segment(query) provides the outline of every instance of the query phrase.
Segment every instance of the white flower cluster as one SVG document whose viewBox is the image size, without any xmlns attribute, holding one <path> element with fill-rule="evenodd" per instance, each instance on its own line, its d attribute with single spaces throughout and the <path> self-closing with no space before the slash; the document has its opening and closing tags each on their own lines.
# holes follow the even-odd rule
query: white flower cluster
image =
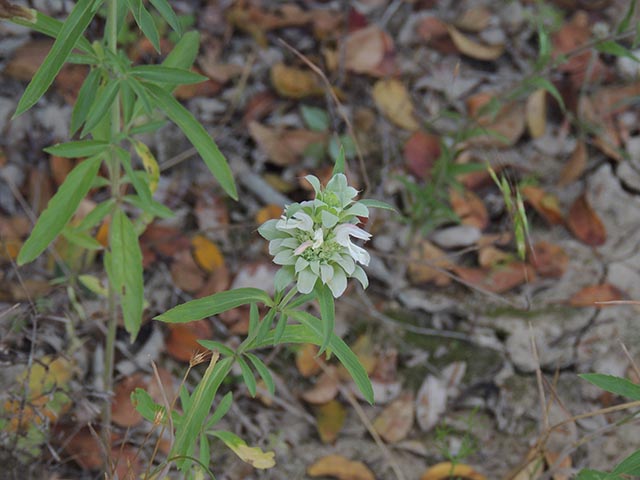
<svg viewBox="0 0 640 480">
<path fill-rule="evenodd" d="M 302 294 L 310 293 L 314 288 L 318 280 L 329 287 L 334 297 L 339 297 L 345 291 L 348 278 L 357 278 L 365 289 L 368 284 L 368 279 L 363 269 L 357 263 L 367 266 L 370 260 L 369 252 L 352 242 L 351 237 L 367 241 L 372 235 L 355 225 L 359 222 L 358 217 L 368 217 L 369 211 L 366 205 L 353 199 L 358 193 L 356 189 L 348 185 L 345 174 L 335 174 L 324 189 L 323 190 L 317 177 L 310 175 L 305 177 L 314 188 L 316 196 L 314 200 L 288 205 L 280 220 L 268 220 L 259 229 L 259 233 L 269 241 L 269 253 L 274 256 L 274 263 L 282 266 L 276 276 L 276 288 L 281 291 L 293 281 L 297 281 L 297 290 Z"/>
</svg>

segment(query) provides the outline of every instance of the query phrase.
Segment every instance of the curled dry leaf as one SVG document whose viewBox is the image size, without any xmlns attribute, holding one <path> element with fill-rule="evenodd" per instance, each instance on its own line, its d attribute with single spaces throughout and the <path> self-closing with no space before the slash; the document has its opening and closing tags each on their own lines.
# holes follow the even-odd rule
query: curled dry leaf
<svg viewBox="0 0 640 480">
<path fill-rule="evenodd" d="M 472 117 L 476 117 L 478 122 L 479 126 L 486 130 L 486 134 L 473 137 L 467 141 L 470 145 L 483 146 L 491 146 L 504 148 L 514 145 L 522 135 L 526 127 L 525 118 L 525 107 L 523 103 L 519 102 L 514 102 L 504 105 L 495 116 L 491 115 L 484 115 L 480 116 L 481 110 L 493 97 L 492 93 L 482 92 L 467 99 L 467 109 Z"/>
<path fill-rule="evenodd" d="M 147 388 L 147 383 L 140 372 L 126 377 L 117 383 L 114 389 L 114 395 L 112 400 L 111 409 L 112 421 L 116 424 L 122 427 L 132 427 L 142 422 L 142 416 L 131 402 L 131 393 L 137 388 Z"/>
<path fill-rule="evenodd" d="M 303 344 L 296 352 L 295 364 L 299 372 L 302 376 L 307 378 L 318 374 L 322 369 L 320 364 L 316 358 L 319 348 L 313 344 Z"/>
<path fill-rule="evenodd" d="M 520 188 L 520 190 L 524 198 L 545 221 L 552 225 L 562 224 L 564 220 L 563 214 L 560 209 L 559 201 L 555 195 L 545 192 L 542 188 L 528 185 L 527 185 Z"/>
<path fill-rule="evenodd" d="M 441 154 L 440 139 L 436 136 L 420 130 L 413 133 L 405 143 L 403 152 L 406 166 L 410 173 L 411 173 L 419 179 L 426 179 L 431 177 L 431 171 L 436 161 Z"/>
<path fill-rule="evenodd" d="M 528 255 L 528 259 L 538 275 L 550 278 L 560 278 L 565 272 L 568 266 L 569 258 L 566 252 L 558 245 L 545 241 L 541 241 L 532 246 Z"/>
<path fill-rule="evenodd" d="M 257 122 L 251 121 L 248 126 L 250 135 L 258 145 L 267 155 L 274 164 L 281 166 L 286 166 L 296 163 L 300 157 L 309 146 L 314 143 L 323 143 L 326 139 L 326 133 L 300 129 L 295 130 L 287 129 L 280 129 L 267 127 Z"/>
<path fill-rule="evenodd" d="M 535 271 L 530 265 L 516 261 L 505 265 L 499 265 L 489 270 L 465 267 L 455 267 L 453 270 L 460 278 L 472 286 L 495 293 L 504 293 L 524 283 L 530 282 L 535 279 Z"/>
<path fill-rule="evenodd" d="M 576 307 L 595 307 L 602 308 L 608 305 L 597 304 L 596 302 L 603 302 L 621 300 L 625 299 L 622 291 L 615 286 L 607 283 L 603 284 L 586 286 L 572 296 L 569 300 L 569 305 Z"/>
<path fill-rule="evenodd" d="M 330 402 L 320 405 L 315 409 L 316 421 L 316 426 L 322 442 L 326 444 L 333 444 L 336 440 L 340 431 L 342 430 L 347 413 L 341 403 L 336 400 L 331 400 Z"/>
<path fill-rule="evenodd" d="M 447 480 L 453 478 L 462 478 L 470 480 L 486 480 L 486 478 L 472 467 L 468 465 L 458 463 L 454 464 L 450 462 L 442 462 L 431 467 L 421 475 L 420 480 Z"/>
<path fill-rule="evenodd" d="M 321 458 L 307 468 L 307 474 L 312 477 L 327 476 L 333 477 L 342 480 L 376 480 L 370 469 L 364 463 L 357 461 L 352 461 L 340 455 L 330 455 Z"/>
<path fill-rule="evenodd" d="M 558 182 L 558 186 L 565 186 L 575 181 L 583 174 L 587 164 L 587 149 L 586 144 L 582 141 L 578 141 L 569 159 L 562 169 Z"/>
<path fill-rule="evenodd" d="M 414 416 L 414 399 L 412 393 L 406 391 L 396 399 L 383 410 L 373 423 L 374 428 L 387 443 L 395 443 L 405 439 L 413 426 Z"/>
<path fill-rule="evenodd" d="M 177 360 L 186 362 L 190 360 L 195 352 L 206 350 L 198 342 L 199 339 L 210 339 L 213 333 L 210 323 L 206 320 L 201 320 L 192 322 L 176 324 L 169 324 L 169 334 L 166 340 L 166 349 L 167 353 Z"/>
<path fill-rule="evenodd" d="M 306 391 L 302 394 L 302 398 L 309 403 L 314 404 L 324 404 L 334 399 L 338 393 L 339 387 L 335 366 L 328 366 L 326 371 L 320 376 L 315 384 L 311 389 Z"/>
<path fill-rule="evenodd" d="M 463 190 L 462 192 L 457 189 L 452 188 L 449 196 L 452 209 L 460 219 L 462 224 L 472 226 L 477 228 L 482 231 L 488 226 L 489 220 L 488 212 L 483 202 L 478 195 L 469 190 Z"/>
<path fill-rule="evenodd" d="M 402 82 L 396 79 L 378 80 L 373 87 L 373 98 L 377 106 L 386 118 L 387 117 L 394 124 L 404 129 L 412 131 L 418 129 L 419 125 L 414 115 L 414 108 L 408 91 Z"/>
<path fill-rule="evenodd" d="M 423 431 L 428 431 L 436 425 L 446 410 L 447 400 L 447 386 L 444 381 L 432 375 L 428 375 L 425 379 L 417 394 L 416 401 L 416 417 L 418 424 Z"/>
<path fill-rule="evenodd" d="M 344 43 L 344 63 L 347 70 L 357 73 L 368 74 L 374 76 L 383 76 L 392 73 L 396 69 L 394 58 L 394 46 L 392 38 L 378 26 L 373 25 L 354 31 L 347 36 Z"/>
<path fill-rule="evenodd" d="M 410 257 L 411 261 L 408 266 L 408 275 L 411 282 L 416 284 L 432 282 L 439 286 L 445 286 L 451 283 L 451 277 L 441 270 L 453 268 L 454 264 L 445 252 L 426 239 L 419 237 L 411 248 L 410 253 Z"/>
<path fill-rule="evenodd" d="M 601 246 L 606 242 L 607 234 L 605 227 L 602 221 L 590 204 L 585 193 L 583 193 L 574 202 L 569 211 L 567 219 L 567 226 L 574 236 L 584 243 L 591 246 Z"/>
<path fill-rule="evenodd" d="M 213 272 L 220 268 L 224 265 L 224 259 L 218 247 L 210 240 L 202 235 L 197 235 L 192 239 L 193 253 L 194 261 L 205 271 L 209 273 Z"/>
<path fill-rule="evenodd" d="M 448 26 L 448 32 L 453 42 L 460 52 L 461 53 L 475 59 L 479 60 L 490 61 L 498 59 L 503 53 L 505 49 L 504 45 L 489 45 L 476 42 L 472 40 L 452 26 Z"/>
<path fill-rule="evenodd" d="M 274 88 L 281 96 L 289 98 L 300 99 L 310 96 L 322 94 L 324 90 L 320 84 L 317 75 L 308 69 L 301 69 L 287 66 L 282 63 L 278 63 L 271 68 L 271 82 Z"/>
<path fill-rule="evenodd" d="M 528 130 L 531 138 L 535 139 L 544 135 L 546 128 L 546 116 L 547 112 L 546 103 L 546 90 L 542 89 L 538 89 L 531 93 L 527 99 L 526 108 L 526 118 Z"/>
</svg>

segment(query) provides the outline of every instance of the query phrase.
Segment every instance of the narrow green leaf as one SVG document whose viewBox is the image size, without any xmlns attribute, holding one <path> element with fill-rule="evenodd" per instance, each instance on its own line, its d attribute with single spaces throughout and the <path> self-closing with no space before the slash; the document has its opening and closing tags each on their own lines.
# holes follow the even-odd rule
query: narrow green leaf
<svg viewBox="0 0 640 480">
<path fill-rule="evenodd" d="M 209 420 L 208 420 L 205 428 L 207 429 L 211 428 L 223 418 L 231 407 L 233 400 L 233 393 L 229 392 L 225 394 L 218 404 Z"/>
<path fill-rule="evenodd" d="M 534 87 L 541 88 L 548 92 L 557 102 L 563 111 L 566 109 L 563 99 L 560 93 L 554 85 L 547 79 L 543 77 L 534 77 L 529 81 Z"/>
<path fill-rule="evenodd" d="M 92 131 L 105 117 L 112 106 L 119 90 L 120 84 L 120 80 L 111 80 L 104 86 L 98 90 L 94 101 L 89 111 L 83 128 L 81 134 L 83 136 Z"/>
<path fill-rule="evenodd" d="M 137 195 L 128 195 L 124 197 L 124 201 L 132 205 L 141 210 L 146 214 L 163 219 L 175 217 L 175 213 L 171 209 L 152 199 L 151 202 L 145 202 Z M 142 182 L 144 183 L 143 179 L 145 174 L 142 172 L 135 172 L 135 176 Z"/>
<path fill-rule="evenodd" d="M 316 107 L 311 107 L 303 104 L 301 107 L 302 116 L 306 124 L 311 130 L 318 131 L 326 131 L 329 126 L 329 117 L 326 111 Z"/>
<path fill-rule="evenodd" d="M 147 420 L 151 422 L 155 421 L 157 412 L 161 411 L 164 412 L 165 408 L 154 401 L 147 391 L 141 388 L 136 388 L 131 394 L 130 398 L 132 404 L 141 415 Z"/>
<path fill-rule="evenodd" d="M 71 243 L 79 247 L 95 251 L 102 250 L 103 246 L 93 237 L 86 233 L 78 230 L 74 228 L 69 228 L 68 226 L 62 229 L 63 236 Z"/>
<path fill-rule="evenodd" d="M 609 478 L 607 473 L 595 470 L 587 469 L 583 469 L 577 474 L 576 480 L 606 480 Z"/>
<path fill-rule="evenodd" d="M 215 351 L 219 351 L 221 355 L 228 357 L 236 356 L 234 350 L 218 341 L 208 340 L 198 340 L 198 343 L 208 350 Z"/>
<path fill-rule="evenodd" d="M 50 154 L 66 158 L 75 158 L 92 156 L 104 153 L 109 148 L 109 144 L 110 143 L 96 140 L 81 140 L 58 144 L 45 148 L 44 151 Z"/>
<path fill-rule="evenodd" d="M 249 324 L 248 332 L 250 336 L 257 334 L 257 329 L 259 322 L 259 314 L 257 304 L 251 303 L 250 307 Z"/>
<path fill-rule="evenodd" d="M 640 476 L 640 450 L 637 450 L 626 458 L 615 467 L 611 473 L 614 475 L 621 475 Z"/>
<path fill-rule="evenodd" d="M 99 204 L 90 212 L 86 215 L 76 227 L 77 230 L 87 230 L 92 228 L 102 221 L 105 217 L 111 213 L 117 201 L 113 198 L 111 198 Z"/>
<path fill-rule="evenodd" d="M 132 13 L 136 23 L 142 31 L 145 36 L 152 44 L 158 53 L 160 53 L 160 39 L 158 31 L 152 16 L 144 6 L 142 0 L 125 0 L 128 5 L 130 10 Z"/>
<path fill-rule="evenodd" d="M 237 357 L 236 360 L 241 370 L 243 380 L 251 396 L 255 398 L 257 385 L 254 375 L 246 361 L 241 357 Z"/>
<path fill-rule="evenodd" d="M 140 106 L 144 109 L 145 113 L 150 114 L 152 113 L 153 109 L 151 100 L 146 90 L 142 84 L 137 80 L 133 78 L 129 78 L 129 84 L 136 94 L 138 100 L 134 109 L 133 118 L 137 117 L 139 112 Z"/>
<path fill-rule="evenodd" d="M 129 152 L 119 147 L 115 148 L 118 157 L 126 173 L 129 180 L 133 185 L 142 203 L 149 209 L 153 201 L 151 192 L 148 184 L 135 173 L 131 164 L 131 157 Z"/>
<path fill-rule="evenodd" d="M 189 69 L 193 64 L 197 56 L 199 49 L 199 43 L 200 36 L 197 31 L 192 31 L 184 34 L 162 63 L 163 66 L 183 69 Z"/>
<path fill-rule="evenodd" d="M 157 104 L 167 115 L 183 132 L 191 142 L 201 156 L 203 160 L 218 181 L 229 196 L 237 201 L 238 197 L 232 173 L 225 158 L 203 126 L 194 118 L 192 114 L 175 99 L 172 95 L 162 88 L 156 85 L 147 83 L 146 88 Z"/>
<path fill-rule="evenodd" d="M 14 17 L 9 20 L 12 22 L 43 34 L 55 39 L 59 37 L 63 24 L 64 23 L 38 11 L 32 10 L 35 14 L 35 21 L 31 21 L 21 18 Z M 88 54 L 93 55 L 93 51 L 90 43 L 85 37 L 80 37 L 75 47 Z"/>
<path fill-rule="evenodd" d="M 319 355 L 323 354 L 328 346 L 334 332 L 335 322 L 335 308 L 333 296 L 329 287 L 321 283 L 318 283 L 315 290 L 319 302 L 320 310 L 320 314 L 322 322 L 323 338 L 318 354 Z"/>
<path fill-rule="evenodd" d="M 262 290 L 255 288 L 241 288 L 222 292 L 206 297 L 190 301 L 174 308 L 154 318 L 157 320 L 169 323 L 183 323 L 198 320 L 209 317 L 242 305 L 249 304 L 253 302 L 260 303 L 271 306 L 272 301 L 268 294 Z"/>
<path fill-rule="evenodd" d="M 280 343 L 281 341 L 288 323 L 288 317 L 285 313 L 281 313 L 275 328 L 275 333 L 273 341 L 274 341 L 274 346 Z"/>
<path fill-rule="evenodd" d="M 200 463 L 204 465 L 208 465 L 211 460 L 211 455 L 209 441 L 207 435 L 202 435 L 201 433 L 200 438 L 200 442 L 199 455 Z"/>
<path fill-rule="evenodd" d="M 83 83 L 79 91 L 77 99 L 72 112 L 70 127 L 70 135 L 74 135 L 85 121 L 89 112 L 91 106 L 94 102 L 102 73 L 101 69 L 93 68 Z"/>
<path fill-rule="evenodd" d="M 344 175 L 345 167 L 345 153 L 344 149 L 341 145 L 339 151 L 339 152 L 335 159 L 335 164 L 332 172 L 332 176 L 335 176 L 336 174 L 343 173 Z"/>
<path fill-rule="evenodd" d="M 176 14 L 171 6 L 167 0 L 150 0 L 150 2 L 155 8 L 162 17 L 171 27 L 178 35 L 182 35 L 182 27 L 178 18 Z"/>
<path fill-rule="evenodd" d="M 120 297 L 125 329 L 130 333 L 132 341 L 135 339 L 141 325 L 144 296 L 143 279 L 142 256 L 138 239 L 134 226 L 124 212 L 119 209 L 114 213 L 110 227 L 109 234 L 110 257 L 109 261 L 111 274 L 110 279 Z"/>
<path fill-rule="evenodd" d="M 131 75 L 142 80 L 156 83 L 187 84 L 193 84 L 202 82 L 208 80 L 208 77 L 196 73 L 189 70 L 159 65 L 142 65 L 134 67 L 130 71 Z"/>
<path fill-rule="evenodd" d="M 245 355 L 247 356 L 254 366 L 256 370 L 264 382 L 269 392 L 273 396 L 275 393 L 275 385 L 271 374 L 268 368 L 261 359 L 252 353 L 246 353 Z"/>
<path fill-rule="evenodd" d="M 258 341 L 262 338 L 266 336 L 271 328 L 272 323 L 276 313 L 276 309 L 273 308 L 265 315 L 260 323 L 256 336 L 255 340 Z"/>
<path fill-rule="evenodd" d="M 120 100 L 122 107 L 122 115 L 123 121 L 125 125 L 129 125 L 133 119 L 134 107 L 135 107 L 136 95 L 131 84 L 133 82 L 129 79 L 124 79 L 120 84 Z"/>
<path fill-rule="evenodd" d="M 610 375 L 593 373 L 589 373 L 578 375 L 583 379 L 604 390 L 633 400 L 640 400 L 640 385 L 634 383 L 626 379 Z"/>
<path fill-rule="evenodd" d="M 632 52 L 622 45 L 614 41 L 605 41 L 595 45 L 595 49 L 603 53 L 612 55 L 618 57 L 627 57 L 632 59 L 637 62 L 640 62 L 640 60 Z"/>
<path fill-rule="evenodd" d="M 637 4 L 637 0 L 632 0 L 629 4 L 629 6 L 625 15 L 621 21 L 616 28 L 615 33 L 620 34 L 626 31 L 629 27 L 632 19 L 634 15 Z"/>
<path fill-rule="evenodd" d="M 79 0 L 74 6 L 65 22 L 57 33 L 56 39 L 52 47 L 26 89 L 18 104 L 14 117 L 23 113 L 34 105 L 47 90 L 53 82 L 72 50 L 88 26 L 96 12 L 102 2 L 94 0 Z"/>
<path fill-rule="evenodd" d="M 230 372 L 233 362 L 233 358 L 226 358 L 208 366 L 204 374 L 202 379 L 196 388 L 191 398 L 189 408 L 185 410 L 183 420 L 177 429 L 175 441 L 169 456 L 186 457 L 190 456 L 195 448 L 195 442 L 204 424 L 218 389 L 223 381 Z M 180 468 L 188 468 L 188 460 L 182 458 L 175 461 Z"/>
<path fill-rule="evenodd" d="M 359 203 L 361 203 L 369 208 L 377 208 L 387 210 L 389 210 L 397 213 L 397 211 L 394 207 L 389 204 L 385 202 L 373 199 L 362 199 L 364 200 L 359 200 Z"/>
<path fill-rule="evenodd" d="M 93 180 L 96 176 L 102 160 L 101 156 L 96 156 L 85 160 L 76 166 L 68 175 L 64 182 L 49 202 L 47 207 L 39 218 L 31 234 L 20 250 L 17 261 L 20 265 L 30 262 L 40 255 L 62 230 L 75 212 L 80 202 L 86 195 L 91 187 Z"/>
<path fill-rule="evenodd" d="M 157 130 L 162 127 L 166 124 L 166 120 L 162 120 L 158 121 L 152 121 L 141 124 L 134 127 L 129 130 L 129 135 L 135 135 L 152 132 Z"/>
</svg>

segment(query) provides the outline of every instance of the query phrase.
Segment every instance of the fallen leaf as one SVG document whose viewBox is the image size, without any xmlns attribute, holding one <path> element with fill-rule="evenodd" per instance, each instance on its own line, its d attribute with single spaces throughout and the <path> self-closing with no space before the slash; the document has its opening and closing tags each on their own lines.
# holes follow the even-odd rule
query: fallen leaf
<svg viewBox="0 0 640 480">
<path fill-rule="evenodd" d="M 258 121 L 265 117 L 276 108 L 276 97 L 269 91 L 263 91 L 257 93 L 248 100 L 242 120 L 243 125 L 248 125 L 253 121 Z"/>
<path fill-rule="evenodd" d="M 84 427 L 75 433 L 69 438 L 65 438 L 62 444 L 66 454 L 81 467 L 87 470 L 96 470 L 103 466 L 103 448 L 97 436 L 87 427 Z"/>
<path fill-rule="evenodd" d="M 223 84 L 212 79 L 209 78 L 205 81 L 196 83 L 179 85 L 174 91 L 176 97 L 181 100 L 188 100 L 192 98 L 201 97 L 211 98 L 216 96 L 221 91 Z M 206 76 L 203 71 L 196 67 L 192 67 L 192 71 L 195 73 Z"/>
<path fill-rule="evenodd" d="M 567 226 L 574 236 L 584 243 L 591 246 L 602 246 L 606 241 L 607 237 L 607 233 L 601 219 L 593 209 L 590 204 L 585 193 L 583 193 L 574 202 L 569 211 L 567 218 Z"/>
<path fill-rule="evenodd" d="M 416 395 L 416 417 L 418 424 L 423 431 L 429 431 L 438 423 L 446 410 L 447 400 L 447 387 L 444 381 L 435 376 L 428 374 Z"/>
<path fill-rule="evenodd" d="M 27 82 L 31 80 L 53 45 L 53 40 L 42 38 L 41 39 L 31 40 L 25 43 L 14 50 L 12 58 L 7 63 L 3 71 L 4 74 L 17 80 Z"/>
<path fill-rule="evenodd" d="M 503 250 L 499 249 L 492 245 L 487 245 L 479 249 L 478 256 L 478 263 L 483 268 L 488 269 L 514 261 L 514 255 Z"/>
<path fill-rule="evenodd" d="M 256 214 L 255 219 L 257 224 L 260 225 L 271 219 L 279 219 L 283 212 L 282 206 L 270 204 L 259 210 Z"/>
<path fill-rule="evenodd" d="M 326 371 L 320 376 L 313 387 L 302 394 L 302 398 L 307 402 L 313 404 L 324 404 L 334 399 L 338 393 L 339 387 L 335 366 L 328 366 Z"/>
<path fill-rule="evenodd" d="M 374 420 L 373 425 L 375 429 L 387 443 L 396 443 L 406 438 L 413 425 L 414 417 L 414 399 L 412 393 L 407 392 L 402 394 L 384 409 L 378 417 Z"/>
<path fill-rule="evenodd" d="M 379 27 L 375 25 L 359 29 L 351 33 L 345 38 L 344 45 L 344 64 L 346 69 L 353 72 L 367 74 L 379 77 L 393 73 L 396 70 L 394 58 L 394 46 L 392 38 L 384 31 Z"/>
<path fill-rule="evenodd" d="M 467 108 L 471 115 L 477 119 L 479 126 L 486 130 L 487 134 L 474 136 L 467 141 L 470 145 L 479 146 L 491 146 L 504 148 L 514 145 L 522 135 L 526 127 L 525 116 L 525 107 L 523 103 L 519 102 L 511 102 L 501 107 L 495 116 L 488 114 L 480 115 L 482 109 L 494 96 L 485 92 L 483 92 L 467 99 Z"/>
<path fill-rule="evenodd" d="M 301 69 L 284 65 L 283 63 L 278 63 L 271 68 L 270 76 L 272 85 L 279 95 L 289 98 L 300 99 L 311 96 L 320 95 L 324 93 L 324 89 L 320 83 L 316 74 L 308 69 Z"/>
<path fill-rule="evenodd" d="M 461 53 L 475 59 L 479 60 L 490 61 L 495 60 L 501 56 L 505 49 L 504 45 L 489 45 L 476 42 L 472 40 L 452 26 L 448 26 L 448 32 L 453 42 L 460 52 Z"/>
<path fill-rule="evenodd" d="M 194 259 L 200 268 L 209 273 L 213 272 L 220 268 L 224 265 L 224 259 L 218 247 L 210 240 L 202 235 L 197 235 L 192 238 L 193 255 Z"/>
<path fill-rule="evenodd" d="M 313 344 L 304 344 L 296 351 L 295 363 L 298 370 L 301 375 L 306 378 L 316 375 L 322 370 L 320 363 L 317 361 L 316 356 L 319 350 L 317 346 Z"/>
<path fill-rule="evenodd" d="M 526 185 L 519 188 L 524 198 L 544 220 L 551 225 L 557 225 L 563 223 L 564 219 L 563 215 L 560 209 L 559 201 L 555 195 L 545 192 L 542 188 L 530 185 Z"/>
<path fill-rule="evenodd" d="M 543 241 L 538 241 L 532 248 L 527 257 L 530 263 L 536 271 L 537 274 L 543 277 L 554 278 L 560 278 L 565 272 L 568 266 L 569 258 L 565 251 L 558 245 Z"/>
<path fill-rule="evenodd" d="M 123 445 L 114 445 L 111 449 L 110 460 L 111 458 L 111 470 L 112 478 L 117 478 L 123 480 L 136 480 L 140 478 L 146 467 L 140 456 L 139 447 L 131 444 L 125 444 Z"/>
<path fill-rule="evenodd" d="M 419 480 L 446 480 L 456 478 L 461 478 L 471 480 L 486 480 L 486 478 L 472 467 L 468 465 L 459 463 L 454 464 L 450 462 L 441 462 L 431 467 L 423 473 Z"/>
<path fill-rule="evenodd" d="M 336 440 L 339 433 L 343 427 L 347 414 L 345 409 L 339 401 L 335 400 L 330 401 L 315 408 L 316 424 L 321 441 L 326 444 L 333 444 Z"/>
<path fill-rule="evenodd" d="M 275 452 L 264 452 L 258 447 L 250 447 L 240 438 L 231 432 L 223 431 L 216 431 L 215 436 L 224 442 L 240 459 L 258 469 L 267 469 L 275 466 Z"/>
<path fill-rule="evenodd" d="M 436 161 L 440 157 L 441 151 L 439 137 L 420 130 L 413 133 L 405 143 L 403 152 L 406 166 L 410 173 L 419 179 L 425 180 L 431 177 L 431 171 Z"/>
<path fill-rule="evenodd" d="M 456 20 L 455 25 L 459 29 L 471 32 L 480 32 L 488 27 L 492 18 L 492 14 L 490 10 L 483 6 L 476 6 L 464 11 L 462 15 Z"/>
<path fill-rule="evenodd" d="M 327 136 L 325 132 L 319 132 L 301 129 L 296 130 L 272 128 L 264 126 L 257 122 L 251 121 L 248 126 L 250 134 L 254 140 L 274 164 L 281 166 L 285 166 L 293 164 L 297 162 L 307 148 L 314 143 L 324 143 Z"/>
<path fill-rule="evenodd" d="M 464 267 L 454 267 L 453 270 L 458 276 L 471 285 L 494 293 L 504 293 L 524 283 L 531 282 L 535 279 L 535 270 L 529 265 L 517 261 L 504 265 L 498 265 L 489 270 L 476 268 Z"/>
<path fill-rule="evenodd" d="M 52 176 L 56 185 L 56 186 L 60 186 L 64 181 L 69 172 L 73 169 L 74 163 L 72 159 L 51 155 L 49 158 L 49 163 Z"/>
<path fill-rule="evenodd" d="M 266 36 L 267 32 L 273 30 L 287 27 L 302 26 L 308 23 L 312 15 L 311 12 L 305 11 L 298 6 L 290 3 L 278 4 L 278 8 L 268 10 L 254 4 L 238 3 L 228 10 L 226 16 L 230 24 L 252 36 L 259 46 L 266 47 L 268 43 Z"/>
<path fill-rule="evenodd" d="M 585 142 L 579 140 L 569 159 L 561 171 L 557 186 L 565 186 L 577 180 L 583 174 L 587 164 L 587 148 Z"/>
<path fill-rule="evenodd" d="M 558 453 L 545 450 L 544 456 L 547 464 L 550 467 L 555 465 L 554 473 L 552 477 L 555 480 L 568 480 L 572 477 L 568 472 L 572 472 L 572 463 L 571 456 L 568 455 L 564 457 L 558 462 L 560 458 L 560 454 Z"/>
<path fill-rule="evenodd" d="M 166 349 L 167 353 L 177 360 L 181 361 L 188 362 L 196 352 L 206 350 L 198 342 L 199 339 L 211 339 L 213 332 L 210 324 L 206 319 L 192 322 L 175 324 L 169 324 L 169 334 L 165 342 Z"/>
<path fill-rule="evenodd" d="M 424 41 L 430 46 L 444 54 L 451 54 L 458 53 L 458 49 L 453 42 L 449 34 L 447 25 L 445 23 L 435 16 L 426 16 L 418 21 L 416 25 L 416 33 L 418 37 Z"/>
<path fill-rule="evenodd" d="M 188 251 L 190 247 L 190 241 L 178 228 L 152 223 L 146 229 L 141 238 L 141 244 L 167 257 L 172 257 L 180 251 Z"/>
<path fill-rule="evenodd" d="M 603 302 L 621 300 L 625 299 L 622 291 L 615 286 L 607 283 L 603 284 L 586 286 L 570 297 L 569 301 L 569 305 L 576 307 L 592 307 L 603 308 L 608 305 L 604 305 L 596 304 L 596 302 Z"/>
<path fill-rule="evenodd" d="M 452 209 L 460 219 L 461 224 L 475 227 L 483 231 L 489 224 L 489 217 L 488 212 L 483 202 L 478 195 L 467 189 L 461 191 L 455 188 L 451 188 L 449 197 Z"/>
<path fill-rule="evenodd" d="M 377 106 L 383 114 L 394 124 L 404 129 L 412 131 L 418 129 L 419 125 L 414 115 L 413 105 L 408 91 L 402 82 L 396 79 L 389 79 L 385 80 L 378 80 L 373 87 L 373 98 Z"/>
<path fill-rule="evenodd" d="M 312 477 L 325 476 L 335 477 L 340 480 L 375 480 L 374 475 L 364 463 L 357 461 L 351 461 L 340 455 L 330 455 L 321 458 L 307 468 L 307 474 Z"/>
<path fill-rule="evenodd" d="M 451 277 L 441 270 L 452 268 L 454 264 L 445 252 L 426 239 L 419 236 L 412 246 L 409 253 L 409 257 L 412 261 L 408 264 L 408 275 L 411 282 L 417 284 L 432 282 L 439 286 L 445 286 L 451 283 Z"/>
<path fill-rule="evenodd" d="M 195 262 L 191 253 L 188 249 L 175 254 L 170 270 L 172 279 L 175 285 L 183 291 L 192 293 L 197 291 L 203 287 L 205 280 L 205 274 Z"/>
<path fill-rule="evenodd" d="M 132 427 L 141 423 L 143 419 L 141 414 L 137 411 L 130 398 L 133 391 L 137 388 L 145 389 L 147 385 L 143 378 L 143 374 L 138 373 L 125 377 L 117 383 L 114 389 L 114 394 L 112 399 L 111 408 L 112 421 L 116 424 L 122 427 Z"/>
<path fill-rule="evenodd" d="M 526 117 L 529 134 L 534 139 L 541 137 L 545 133 L 546 127 L 546 117 L 547 113 L 546 102 L 546 89 L 538 89 L 531 93 L 527 99 L 526 108 Z"/>
</svg>

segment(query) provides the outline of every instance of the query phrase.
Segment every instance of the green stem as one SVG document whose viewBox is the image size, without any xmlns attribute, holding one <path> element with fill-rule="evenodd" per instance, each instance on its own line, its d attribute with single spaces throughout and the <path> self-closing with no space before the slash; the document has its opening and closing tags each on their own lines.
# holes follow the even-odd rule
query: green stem
<svg viewBox="0 0 640 480">
<path fill-rule="evenodd" d="M 297 293 L 297 289 L 294 285 L 289 291 L 284 298 L 280 301 L 279 306 L 280 308 L 284 308 L 292 299 L 295 295 Z"/>
<path fill-rule="evenodd" d="M 105 391 L 109 394 L 113 391 L 113 379 L 116 335 L 118 320 L 118 313 L 115 287 L 109 281 L 108 288 L 108 322 L 105 346 L 105 364 L 103 382 Z M 118 0 L 109 0 L 108 4 L 107 19 L 105 35 L 108 49 L 113 53 L 117 55 L 117 39 L 118 27 L 117 22 Z M 107 159 L 107 165 L 111 187 L 111 194 L 120 204 L 120 169 L 118 159 L 113 151 Z M 111 402 L 109 398 L 105 403 L 103 413 L 103 439 L 107 453 L 106 466 L 106 472 L 110 472 L 109 459 L 109 454 L 111 442 Z M 111 108 L 111 137 L 117 135 L 120 130 L 120 99 L 118 93 Z"/>
</svg>

